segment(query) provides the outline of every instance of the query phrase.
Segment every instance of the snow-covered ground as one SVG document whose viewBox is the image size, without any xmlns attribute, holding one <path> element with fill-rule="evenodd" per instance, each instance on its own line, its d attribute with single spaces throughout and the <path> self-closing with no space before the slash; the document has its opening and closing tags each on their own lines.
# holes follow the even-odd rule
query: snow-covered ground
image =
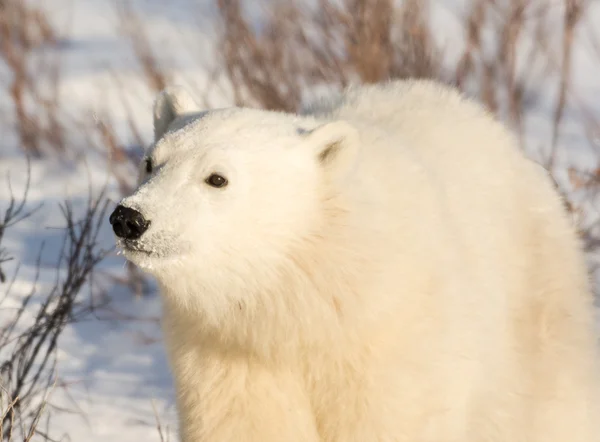
<svg viewBox="0 0 600 442">
<path fill-rule="evenodd" d="M 136 297 L 120 284 L 103 282 L 112 311 L 100 311 L 97 318 L 91 317 L 67 327 L 59 343 L 59 364 L 57 370 L 60 386 L 55 389 L 50 401 L 72 412 L 53 412 L 51 432 L 56 438 L 66 433 L 72 441 L 159 441 L 153 409 L 154 404 L 163 426 L 169 426 L 174 441 L 175 418 L 171 380 L 163 350 L 158 323 L 160 301 L 153 288 L 144 297 Z M 120 30 L 121 24 L 114 6 L 121 3 L 102 0 L 38 0 L 61 36 L 58 48 L 41 48 L 61 57 L 62 73 L 60 91 L 64 107 L 69 115 L 91 119 L 109 116 L 112 128 L 125 146 L 136 142 L 127 122 L 131 115 L 145 142 L 150 141 L 152 93 L 133 52 L 130 42 Z M 82 156 L 66 161 L 50 157 L 32 161 L 28 207 L 44 204 L 33 216 L 9 229 L 2 243 L 16 260 L 2 266 L 9 278 L 19 269 L 10 294 L 0 307 L 0 322 L 32 287 L 40 247 L 44 242 L 38 286 L 39 294 L 52 284 L 56 274 L 55 266 L 62 239 L 64 221 L 58 204 L 67 199 L 71 200 L 79 213 L 85 205 L 90 188 L 96 194 L 105 183 L 113 203 L 119 196 L 119 190 L 101 155 L 85 149 L 86 138 L 73 131 L 70 142 L 81 147 Z M 134 0 L 129 3 L 143 24 L 165 70 L 172 75 L 172 81 L 186 85 L 197 94 L 206 92 L 209 69 L 214 61 L 214 6 L 211 0 Z M 3 179 L 9 173 L 13 192 L 19 196 L 25 185 L 26 163 L 13 132 L 10 102 L 5 90 L 0 90 L 0 125 L 2 132 L 0 149 L 0 215 L 4 210 L 11 194 Z M 592 42 L 583 34 L 575 49 L 572 77 L 573 97 L 600 121 L 600 57 L 593 56 Z M 568 107 L 561 139 L 561 160 L 589 168 L 598 156 L 600 135 L 588 137 L 583 129 L 581 112 Z M 437 38 L 447 49 L 446 57 L 456 57 L 465 43 L 459 18 L 469 2 L 458 0 L 441 0 L 433 2 L 432 18 Z M 527 139 L 534 156 L 536 147 L 548 145 L 551 134 L 552 117 L 551 110 L 556 97 L 557 78 L 549 77 L 539 87 L 538 106 L 527 117 Z M 112 253 L 100 266 L 102 271 L 115 275 L 125 275 L 124 260 Z M 581 34 L 600 27 L 600 4 L 593 3 L 586 14 L 588 25 L 580 30 Z M 226 91 L 208 90 L 211 106 L 231 104 Z M 114 242 L 107 220 L 102 226 L 100 239 L 106 249 L 112 249 Z M 0 89 L 4 89 L 7 72 L 0 61 Z M 247 6 L 258 17 L 261 10 L 252 8 L 256 2 L 248 1 Z"/>
</svg>

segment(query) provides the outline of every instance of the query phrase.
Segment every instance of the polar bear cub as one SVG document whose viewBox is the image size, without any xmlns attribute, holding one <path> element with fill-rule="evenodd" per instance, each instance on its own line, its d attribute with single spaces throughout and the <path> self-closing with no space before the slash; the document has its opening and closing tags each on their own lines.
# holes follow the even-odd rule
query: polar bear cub
<svg viewBox="0 0 600 442">
<path fill-rule="evenodd" d="M 407 80 L 352 88 L 300 115 L 244 108 L 201 111 L 185 91 L 174 86 L 160 93 L 154 107 L 155 140 L 141 161 L 139 187 L 116 208 L 110 219 L 124 256 L 157 279 L 163 296 L 166 345 L 175 381 L 181 438 L 185 442 L 600 442 L 600 417 L 597 404 L 597 351 L 593 323 L 593 301 L 581 245 L 546 172 L 522 154 L 510 133 L 481 107 L 449 87 L 432 81 Z"/>
</svg>

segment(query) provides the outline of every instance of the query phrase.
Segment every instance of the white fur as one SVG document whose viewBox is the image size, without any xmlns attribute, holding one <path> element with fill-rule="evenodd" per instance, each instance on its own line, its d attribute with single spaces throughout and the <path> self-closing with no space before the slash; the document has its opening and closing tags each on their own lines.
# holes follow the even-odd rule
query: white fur
<svg viewBox="0 0 600 442">
<path fill-rule="evenodd" d="M 545 171 L 521 154 L 510 134 L 487 113 L 449 88 L 427 81 L 407 81 L 355 88 L 302 116 L 238 108 L 199 112 L 163 93 L 157 101 L 159 134 L 147 153 L 156 169 L 148 176 L 141 165 L 140 187 L 121 204 L 139 209 L 152 224 L 135 246 L 147 252 L 125 251 L 125 256 L 158 279 L 164 299 L 164 331 L 177 391 L 181 438 L 185 442 L 584 442 L 599 441 L 596 341 L 592 325 L 592 300 L 580 245 Z M 215 171 L 228 178 L 229 185 L 217 190 L 203 181 Z"/>
</svg>

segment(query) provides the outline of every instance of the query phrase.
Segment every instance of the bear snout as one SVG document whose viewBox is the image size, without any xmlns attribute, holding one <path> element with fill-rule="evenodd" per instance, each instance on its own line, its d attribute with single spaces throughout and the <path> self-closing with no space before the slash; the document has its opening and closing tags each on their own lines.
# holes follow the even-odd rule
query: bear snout
<svg viewBox="0 0 600 442">
<path fill-rule="evenodd" d="M 110 216 L 109 221 L 113 228 L 114 233 L 119 237 L 124 239 L 133 240 L 140 238 L 150 225 L 150 221 L 145 219 L 141 213 L 134 209 L 120 205 L 118 205 Z"/>
</svg>

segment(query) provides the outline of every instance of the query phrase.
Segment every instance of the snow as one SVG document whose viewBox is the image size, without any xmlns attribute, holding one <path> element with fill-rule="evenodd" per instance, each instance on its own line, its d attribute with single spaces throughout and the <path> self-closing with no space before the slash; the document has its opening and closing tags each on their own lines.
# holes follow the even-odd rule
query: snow
<svg viewBox="0 0 600 442">
<path fill-rule="evenodd" d="M 100 309 L 95 317 L 67 326 L 59 343 L 58 384 L 49 402 L 72 412 L 53 412 L 51 433 L 57 439 L 66 434 L 74 441 L 159 441 L 153 405 L 163 427 L 168 426 L 174 441 L 176 423 L 171 379 L 165 357 L 158 325 L 160 301 L 153 284 L 142 297 L 134 296 L 127 288 L 109 280 L 103 282 L 104 291 L 110 299 L 110 310 Z M 152 135 L 150 110 L 154 96 L 135 57 L 130 40 L 125 36 L 115 5 L 122 3 L 99 0 L 37 0 L 61 35 L 57 48 L 43 48 L 44 55 L 61 56 L 60 94 L 69 117 L 90 124 L 109 116 L 108 123 L 125 146 L 134 146 L 136 142 L 127 120 L 131 115 L 146 144 Z M 80 146 L 78 155 L 64 161 L 49 157 L 31 161 L 31 184 L 27 208 L 43 205 L 32 216 L 8 230 L 1 244 L 17 259 L 1 266 L 10 279 L 19 268 L 10 295 L 0 306 L 0 321 L 7 317 L 32 288 L 40 247 L 44 242 L 37 291 L 42 294 L 54 282 L 64 223 L 59 204 L 69 198 L 77 213 L 83 213 L 90 190 L 96 195 L 105 184 L 113 205 L 119 198 L 119 189 L 113 176 L 109 173 L 104 155 L 90 148 L 82 131 L 68 134 L 71 144 Z M 214 40 L 216 34 L 214 4 L 208 0 L 134 0 L 129 3 L 139 18 L 170 81 L 188 86 L 197 97 L 206 90 L 215 57 Z M 580 30 L 583 35 L 575 49 L 572 81 L 574 101 L 580 102 L 591 115 L 600 116 L 600 79 L 597 74 L 600 56 L 596 55 L 587 31 L 600 26 L 600 4 L 593 2 L 586 14 L 589 26 Z M 17 145 L 10 101 L 5 90 L 0 90 L 0 126 L 2 130 L 0 149 L 0 181 L 9 174 L 13 193 L 18 197 L 25 187 L 27 164 Z M 565 116 L 561 140 L 561 161 L 587 168 L 597 167 L 599 135 L 590 142 L 582 129 L 583 119 L 580 111 L 572 105 Z M 447 48 L 446 57 L 457 57 L 464 43 L 461 21 L 468 2 L 456 0 L 433 1 L 431 20 L 438 40 Z M 532 149 L 549 144 L 552 106 L 556 97 L 557 76 L 549 76 L 539 83 L 538 104 L 528 116 L 527 140 Z M 125 276 L 124 259 L 112 252 L 99 268 L 105 274 Z M 231 101 L 226 89 L 207 88 L 210 106 L 229 105 Z M 113 249 L 114 240 L 107 221 L 102 224 L 100 240 L 105 249 Z M 10 199 L 8 186 L 0 186 L 0 215 Z M 256 2 L 248 2 L 247 7 L 256 23 L 261 11 Z M 0 81 L 9 75 L 0 63 Z"/>
</svg>

